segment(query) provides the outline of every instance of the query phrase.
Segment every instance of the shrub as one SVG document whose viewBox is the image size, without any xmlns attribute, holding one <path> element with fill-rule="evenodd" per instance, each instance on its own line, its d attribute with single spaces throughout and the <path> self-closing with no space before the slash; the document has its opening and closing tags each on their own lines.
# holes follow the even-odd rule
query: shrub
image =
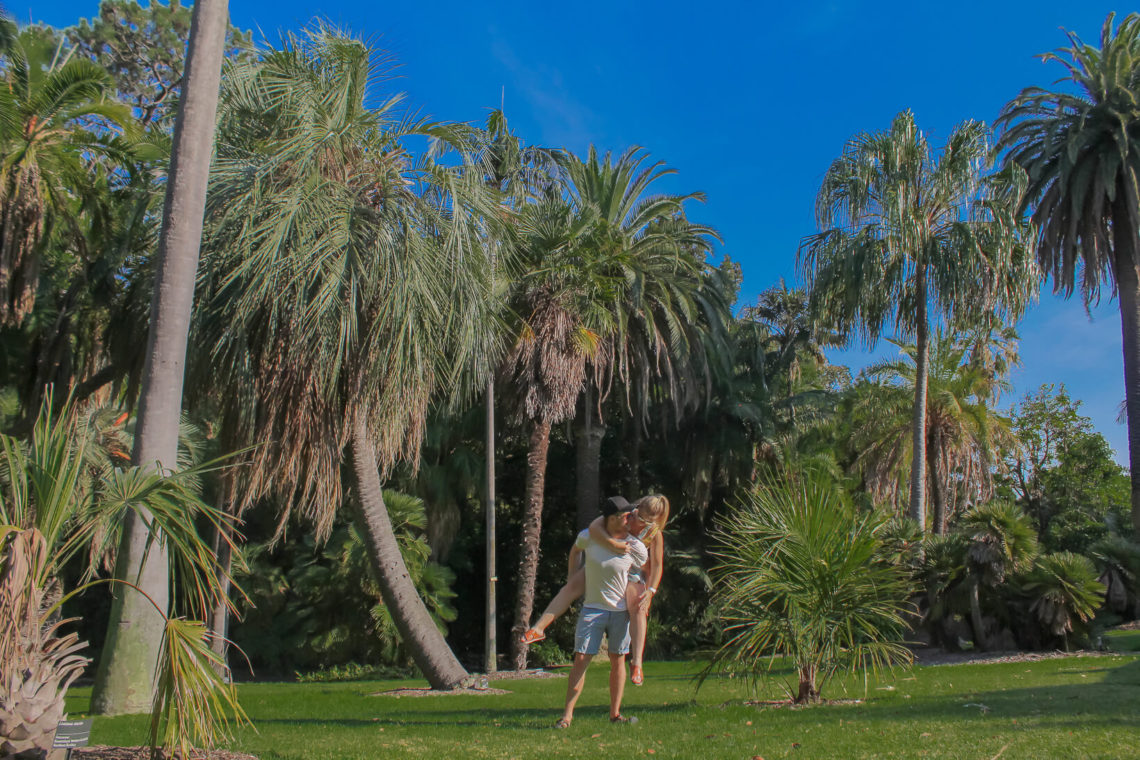
<svg viewBox="0 0 1140 760">
<path fill-rule="evenodd" d="M 771 669 L 774 658 L 787 657 L 792 663 L 799 680 L 795 689 L 787 682 L 785 688 L 797 703 L 816 701 L 828 678 L 840 669 L 866 670 L 910 659 L 910 653 L 900 642 L 908 607 L 907 571 L 881 558 L 883 517 L 872 514 L 856 514 L 832 480 L 816 470 L 797 475 L 769 479 L 745 499 L 736 512 L 721 523 L 715 537 L 720 565 L 715 571 L 717 582 L 714 600 L 725 628 L 725 641 L 704 675 L 718 669 L 746 673 L 754 679 Z"/>
<path fill-rule="evenodd" d="M 1103 599 L 1104 585 L 1097 580 L 1096 568 L 1088 558 L 1068 551 L 1040 556 L 1029 571 L 1017 578 L 1017 586 L 1028 603 L 1028 612 L 1046 635 L 1060 640 L 1064 649 L 1068 650 L 1072 633 L 1082 640 L 1087 639 L 1087 624 L 1092 618 Z"/>
</svg>

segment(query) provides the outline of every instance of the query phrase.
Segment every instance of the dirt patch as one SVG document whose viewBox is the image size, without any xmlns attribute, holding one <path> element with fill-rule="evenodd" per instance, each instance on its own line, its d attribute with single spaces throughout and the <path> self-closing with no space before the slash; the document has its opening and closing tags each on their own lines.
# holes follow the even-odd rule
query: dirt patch
<svg viewBox="0 0 1140 760">
<path fill-rule="evenodd" d="M 490 681 L 499 681 L 533 679 L 539 679 L 562 678 L 566 677 L 566 672 L 551 672 L 550 669 L 529 669 L 531 670 L 511 671 L 500 671 L 485 676 Z M 486 674 L 476 674 L 476 677 L 481 678 Z M 565 666 L 563 669 L 568 671 L 569 666 Z"/>
<path fill-rule="evenodd" d="M 1118 653 L 1111 652 L 1088 650 L 1040 652 L 946 652 L 939 650 L 918 649 L 914 652 L 915 664 L 932 666 L 964 664 L 986 664 L 1026 662 L 1077 657 L 1113 656 Z"/>
<path fill-rule="evenodd" d="M 73 759 L 80 758 L 87 760 L 150 760 L 150 747 L 118 747 L 97 745 L 72 750 L 71 756 Z M 191 751 L 191 760 L 259 760 L 256 756 L 247 754 L 218 749 L 208 751 Z M 181 760 L 181 755 L 177 752 L 170 754 L 160 751 L 159 756 L 163 760 Z"/>
<path fill-rule="evenodd" d="M 479 689 L 473 688 L 459 688 L 451 690 L 437 690 L 426 687 L 422 688 L 401 688 L 372 693 L 367 696 L 398 697 L 420 697 L 462 695 L 500 695 L 512 693 L 507 690 L 492 688 Z"/>
<path fill-rule="evenodd" d="M 815 706 L 825 706 L 854 705 L 863 704 L 864 700 L 860 699 L 827 699 L 812 703 L 807 703 L 797 704 L 793 699 L 783 699 L 781 700 L 750 700 L 743 703 L 746 706 L 753 706 L 778 709 L 782 708 L 799 709 Z M 733 702 L 728 702 L 721 706 L 736 704 Z"/>
<path fill-rule="evenodd" d="M 1111 628 L 1110 631 L 1133 631 L 1140 630 L 1140 619 Z"/>
</svg>

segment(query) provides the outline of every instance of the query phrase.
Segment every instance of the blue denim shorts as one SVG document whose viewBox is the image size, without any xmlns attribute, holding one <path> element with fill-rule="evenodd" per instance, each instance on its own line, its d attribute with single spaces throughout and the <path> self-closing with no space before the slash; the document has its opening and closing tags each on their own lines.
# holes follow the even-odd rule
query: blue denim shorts
<svg viewBox="0 0 1140 760">
<path fill-rule="evenodd" d="M 596 608 L 584 607 L 580 612 L 575 635 L 575 652 L 595 656 L 599 651 L 603 635 L 607 637 L 610 654 L 628 654 L 630 645 L 629 616 L 628 611 L 614 611 Z"/>
</svg>

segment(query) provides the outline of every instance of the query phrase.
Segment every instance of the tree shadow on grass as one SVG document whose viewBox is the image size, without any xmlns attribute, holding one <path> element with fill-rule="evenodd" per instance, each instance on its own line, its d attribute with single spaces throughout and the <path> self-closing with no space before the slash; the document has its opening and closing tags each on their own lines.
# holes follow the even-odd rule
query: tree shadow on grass
<svg viewBox="0 0 1140 760">
<path fill-rule="evenodd" d="M 1101 665 L 1087 660 L 1059 670 L 1058 674 L 1086 676 L 1090 682 L 970 691 L 964 694 L 916 697 L 903 703 L 893 700 L 886 702 L 870 701 L 862 708 L 862 718 L 876 720 L 962 720 L 978 718 L 1025 719 L 1044 719 L 1053 727 L 1100 727 L 1135 726 L 1136 707 L 1140 702 L 1140 660 L 1114 666 L 1107 664 Z"/>
<path fill-rule="evenodd" d="M 252 716 L 255 725 L 306 725 L 348 728 L 395 727 L 488 727 L 530 730 L 549 730 L 561 714 L 561 705 L 545 708 L 506 708 L 492 711 L 481 708 L 436 710 L 405 710 L 387 711 L 372 718 L 291 718 L 287 717 L 263 718 Z M 665 715 L 692 709 L 691 702 L 656 706 L 638 706 L 635 715 Z M 607 719 L 609 708 L 603 704 L 578 707 L 575 712 L 576 719 Z"/>
</svg>

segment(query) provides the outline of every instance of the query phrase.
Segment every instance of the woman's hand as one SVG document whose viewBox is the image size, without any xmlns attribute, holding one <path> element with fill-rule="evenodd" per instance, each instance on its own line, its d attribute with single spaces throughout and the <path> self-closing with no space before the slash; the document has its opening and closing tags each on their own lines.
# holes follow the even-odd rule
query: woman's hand
<svg viewBox="0 0 1140 760">
<path fill-rule="evenodd" d="M 642 592 L 639 598 L 639 608 L 643 613 L 648 614 L 652 602 L 656 592 L 655 589 L 647 588 Z"/>
<path fill-rule="evenodd" d="M 612 538 L 607 536 L 606 543 L 609 549 L 616 554 L 628 554 L 630 550 L 630 544 L 625 541 Z"/>
</svg>

